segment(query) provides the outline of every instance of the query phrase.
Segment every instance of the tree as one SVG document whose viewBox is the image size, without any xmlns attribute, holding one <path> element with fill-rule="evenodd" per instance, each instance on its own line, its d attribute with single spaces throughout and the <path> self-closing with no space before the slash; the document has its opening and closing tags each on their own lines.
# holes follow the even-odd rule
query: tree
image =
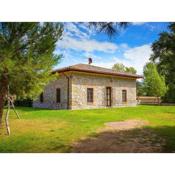
<svg viewBox="0 0 175 175">
<path fill-rule="evenodd" d="M 118 34 L 121 29 L 126 28 L 129 24 L 129 22 L 89 22 L 89 27 L 93 28 L 91 27 L 93 27 L 99 32 L 105 33 L 106 34 L 110 37 L 115 36 L 113 35 Z"/>
<path fill-rule="evenodd" d="M 136 84 L 137 96 L 145 96 L 146 94 L 144 89 L 144 85 L 143 82 L 137 81 L 136 80 Z"/>
<path fill-rule="evenodd" d="M 147 96 L 153 96 L 160 97 L 164 96 L 167 90 L 167 88 L 165 84 L 165 80 L 163 76 L 159 75 L 159 73 L 158 72 L 155 64 L 150 62 L 151 63 L 147 63 L 144 68 L 144 90 Z"/>
<path fill-rule="evenodd" d="M 3 110 L 5 99 L 7 94 L 8 86 L 11 94 L 15 94 L 19 98 L 33 98 L 37 96 L 42 90 L 45 85 L 54 77 L 51 73 L 53 66 L 57 63 L 60 58 L 60 55 L 56 55 L 53 53 L 56 47 L 56 43 L 62 35 L 63 29 L 62 24 L 58 23 L 5 23 L 1 22 L 0 25 L 0 127 L 2 123 Z"/>
<path fill-rule="evenodd" d="M 136 70 L 134 67 L 126 67 L 126 68 L 125 72 L 129 73 L 136 74 L 137 71 Z"/>
<path fill-rule="evenodd" d="M 113 65 L 112 69 L 117 71 L 120 72 L 125 72 L 125 66 L 121 63 L 117 63 Z"/>
<path fill-rule="evenodd" d="M 112 69 L 118 71 L 118 72 L 122 72 L 136 74 L 136 71 L 134 67 L 128 67 L 126 66 L 121 63 L 117 63 L 113 65 Z"/>
<path fill-rule="evenodd" d="M 167 86 L 168 86 L 168 90 L 165 96 L 165 100 L 168 102 L 175 102 L 175 61 L 175 23 L 170 23 L 169 28 L 169 30 L 170 31 L 161 33 L 159 39 L 152 44 L 152 47 L 153 53 L 150 59 L 151 60 L 155 62 L 156 62 L 158 70 L 159 73 L 165 77 L 165 81 Z"/>
</svg>

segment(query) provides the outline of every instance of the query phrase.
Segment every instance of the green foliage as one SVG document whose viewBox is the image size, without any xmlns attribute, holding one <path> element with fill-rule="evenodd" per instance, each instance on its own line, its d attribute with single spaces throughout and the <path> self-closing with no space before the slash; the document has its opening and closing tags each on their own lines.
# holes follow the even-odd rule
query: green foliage
<svg viewBox="0 0 175 175">
<path fill-rule="evenodd" d="M 7 76 L 8 82 L 9 87 L 12 94 L 16 94 L 20 98 L 26 98 L 28 97 L 33 98 L 40 93 L 45 85 L 54 77 L 51 73 L 53 66 L 57 63 L 61 56 L 59 55 L 55 55 L 54 52 L 56 46 L 56 42 L 60 39 L 62 35 L 63 29 L 62 25 L 59 23 L 6 23 L 1 22 L 0 25 L 0 79 L 5 72 Z"/>
<path fill-rule="evenodd" d="M 112 69 L 117 71 L 120 72 L 125 72 L 125 66 L 124 65 L 120 63 L 117 63 L 113 65 Z"/>
<path fill-rule="evenodd" d="M 122 72 L 136 74 L 137 71 L 136 70 L 134 67 L 127 67 L 121 63 L 117 63 L 113 65 L 112 69 L 118 71 L 118 72 Z"/>
<path fill-rule="evenodd" d="M 169 26 L 169 30 L 170 31 L 161 33 L 159 39 L 153 43 L 152 47 L 153 53 L 150 59 L 155 62 L 156 62 L 158 70 L 159 73 L 165 77 L 165 81 L 167 86 L 168 86 L 168 90 L 165 96 L 165 100 L 168 102 L 175 102 L 175 61 L 175 23 L 171 23 Z"/>
<path fill-rule="evenodd" d="M 26 107 L 32 107 L 33 101 L 34 100 L 28 99 L 24 99 L 20 100 L 16 100 L 14 104 L 16 106 L 18 106 L 23 107 L 21 106 Z"/>
<path fill-rule="evenodd" d="M 129 24 L 129 22 L 89 22 L 89 27 L 93 28 L 91 27 L 95 28 L 95 31 L 100 32 L 101 32 L 108 35 L 110 37 L 112 37 L 117 34 L 122 30 L 120 29 L 125 29 Z"/>
<path fill-rule="evenodd" d="M 143 82 L 136 81 L 136 84 L 137 96 L 145 96 L 146 94 L 145 89 L 144 91 L 144 86 Z"/>
<path fill-rule="evenodd" d="M 144 90 L 146 94 L 146 95 L 151 96 L 155 96 L 160 97 L 164 96 L 167 90 L 167 88 L 165 84 L 165 80 L 163 76 L 160 76 L 158 72 L 155 64 L 153 63 L 147 63 L 144 68 Z"/>
<path fill-rule="evenodd" d="M 126 67 L 126 68 L 125 72 L 129 73 L 136 74 L 137 71 L 136 70 L 134 67 Z"/>
</svg>

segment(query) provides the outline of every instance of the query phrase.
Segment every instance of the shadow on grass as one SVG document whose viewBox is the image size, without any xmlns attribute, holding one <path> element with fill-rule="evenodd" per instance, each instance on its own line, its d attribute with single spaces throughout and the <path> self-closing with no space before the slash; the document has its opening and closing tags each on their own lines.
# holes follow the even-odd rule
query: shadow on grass
<svg viewBox="0 0 175 175">
<path fill-rule="evenodd" d="M 117 130 L 101 132 L 95 135 L 89 137 L 83 140 L 81 140 L 77 142 L 72 145 L 72 152 L 83 153 L 168 153 L 175 152 L 175 127 L 171 127 L 165 126 L 166 127 L 150 128 L 150 127 L 135 129 L 127 130 L 123 130 L 117 131 Z"/>
<path fill-rule="evenodd" d="M 21 111 L 28 112 L 40 111 L 44 111 L 51 110 L 53 109 L 40 108 L 26 107 L 22 107 L 18 106 L 15 108 Z"/>
<path fill-rule="evenodd" d="M 165 107 L 170 106 L 175 106 L 175 103 L 163 103 L 159 104 L 138 104 L 138 106 L 167 106 Z"/>
</svg>

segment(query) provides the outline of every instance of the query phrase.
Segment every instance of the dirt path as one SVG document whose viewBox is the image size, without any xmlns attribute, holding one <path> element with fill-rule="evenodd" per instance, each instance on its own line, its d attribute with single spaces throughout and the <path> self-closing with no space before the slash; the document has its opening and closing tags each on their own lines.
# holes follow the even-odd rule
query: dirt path
<svg viewBox="0 0 175 175">
<path fill-rule="evenodd" d="M 117 130 L 117 131 L 120 130 L 128 130 L 138 128 L 140 128 L 144 126 L 148 125 L 148 122 L 143 120 L 124 120 L 126 121 L 112 122 L 105 123 L 105 128 L 102 129 L 102 131 Z"/>
<path fill-rule="evenodd" d="M 85 139 L 73 144 L 73 148 L 72 151 L 74 152 L 85 153 L 145 153 L 162 152 L 162 148 L 164 144 L 165 141 L 159 137 L 152 131 L 150 129 L 144 128 L 148 123 L 147 121 L 139 120 L 127 120 L 125 121 L 104 123 L 105 127 L 99 130 L 95 136 Z"/>
</svg>

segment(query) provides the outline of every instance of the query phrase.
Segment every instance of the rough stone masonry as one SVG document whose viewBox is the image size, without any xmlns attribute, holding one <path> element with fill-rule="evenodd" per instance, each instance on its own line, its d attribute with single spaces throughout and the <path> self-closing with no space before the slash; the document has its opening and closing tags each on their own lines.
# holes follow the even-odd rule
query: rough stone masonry
<svg viewBox="0 0 175 175">
<path fill-rule="evenodd" d="M 136 97 L 136 79 L 142 77 L 138 75 L 119 73 L 112 70 L 84 64 L 77 65 L 61 69 L 59 69 L 54 73 L 58 73 L 58 79 L 49 83 L 45 88 L 43 92 L 43 100 L 41 103 L 40 98 L 33 102 L 33 107 L 55 109 L 82 109 L 103 108 L 107 108 L 107 94 L 106 87 L 110 87 L 111 91 L 110 92 L 110 107 L 129 106 L 134 106 L 137 104 Z M 87 89 L 90 88 L 94 90 L 92 94 L 93 98 L 93 102 L 87 102 Z M 60 101 L 59 104 L 56 100 L 56 90 L 58 87 L 60 90 Z M 123 89 L 126 93 L 126 99 L 127 100 L 123 101 L 122 93 Z"/>
</svg>

